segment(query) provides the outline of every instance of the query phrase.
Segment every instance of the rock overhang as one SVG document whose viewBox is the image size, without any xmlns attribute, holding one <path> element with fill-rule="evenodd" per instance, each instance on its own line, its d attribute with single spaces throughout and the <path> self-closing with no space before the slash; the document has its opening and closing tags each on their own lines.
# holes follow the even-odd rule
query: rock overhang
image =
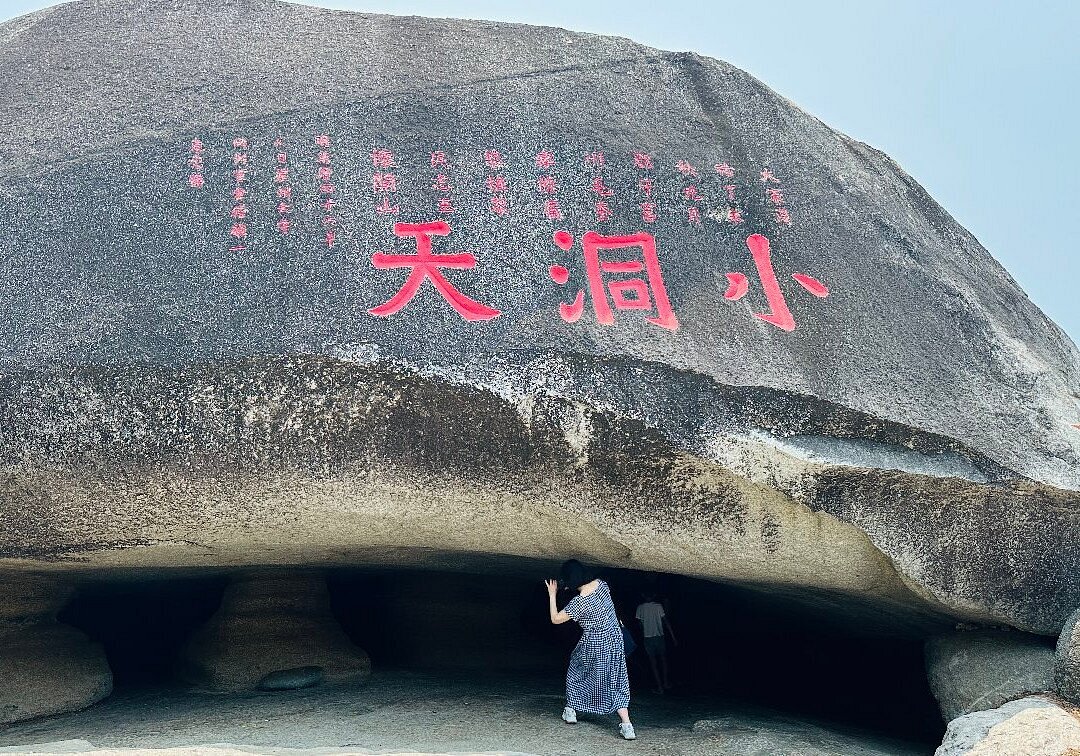
<svg viewBox="0 0 1080 756">
<path fill-rule="evenodd" d="M 498 394 L 477 384 L 421 374 L 404 366 L 320 357 L 290 357 L 178 370 L 136 369 L 67 372 L 56 394 L 70 398 L 63 404 L 31 406 L 6 416 L 7 540 L 3 554 L 9 567 L 47 564 L 56 571 L 249 567 L 267 563 L 316 566 L 399 565 L 454 562 L 470 569 L 499 556 L 543 561 L 574 554 L 613 567 L 654 570 L 721 580 L 789 596 L 801 592 L 820 605 L 872 606 L 933 629 L 946 617 L 1019 626 L 1048 634 L 1073 599 L 1067 591 L 1053 596 L 1016 588 L 1017 574 L 986 577 L 1003 548 L 1025 548 L 1042 537 L 1048 556 L 1025 565 L 1020 586 L 1069 583 L 1060 570 L 1070 557 L 1067 529 L 1031 530 L 1032 507 L 1043 521 L 1068 517 L 1067 501 L 944 438 L 894 425 L 816 399 L 763 389 L 717 387 L 699 376 L 674 374 L 666 366 L 604 362 L 602 379 L 581 388 L 581 376 L 597 376 L 593 360 L 540 359 L 520 373 L 499 373 L 515 391 Z M 926 459 L 961 459 L 993 483 L 866 467 L 862 458 L 838 464 L 785 453 L 786 436 L 820 438 L 824 431 L 848 444 L 870 444 Z M 984 524 L 940 523 L 941 508 L 967 506 L 1009 513 L 1019 523 L 994 534 Z M 683 392 L 665 395 L 654 387 L 689 382 L 700 404 L 685 412 L 678 434 L 653 424 Z M 37 374 L 4 382 L 7 396 L 49 396 Z M 545 375 L 545 390 L 526 385 L 527 375 Z M 652 387 L 647 401 L 612 406 Z M 1030 499 L 1026 514 L 1016 504 Z"/>
</svg>

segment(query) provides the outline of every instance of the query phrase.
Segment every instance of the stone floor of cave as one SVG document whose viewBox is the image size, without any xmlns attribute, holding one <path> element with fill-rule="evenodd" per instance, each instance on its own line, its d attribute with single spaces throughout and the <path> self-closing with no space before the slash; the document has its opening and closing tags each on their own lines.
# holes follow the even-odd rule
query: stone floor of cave
<svg viewBox="0 0 1080 756">
<path fill-rule="evenodd" d="M 636 742 L 623 741 L 617 734 L 614 717 L 588 718 L 573 726 L 561 722 L 562 697 L 557 678 L 489 676 L 378 670 L 365 685 L 329 685 L 292 691 L 215 694 L 174 687 L 150 686 L 121 689 L 100 703 L 82 711 L 14 724 L 0 732 L 0 753 L 154 753 L 199 754 L 371 753 L 684 754 L 748 756 L 798 753 L 803 756 L 898 755 L 932 754 L 932 746 L 895 740 L 834 723 L 801 719 L 782 713 L 698 695 L 634 693 L 631 711 L 638 735 Z"/>
</svg>

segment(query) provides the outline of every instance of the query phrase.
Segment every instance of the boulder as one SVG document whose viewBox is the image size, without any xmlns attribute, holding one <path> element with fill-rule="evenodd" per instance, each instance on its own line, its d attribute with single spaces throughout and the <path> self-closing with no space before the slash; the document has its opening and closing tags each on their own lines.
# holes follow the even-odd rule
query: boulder
<svg viewBox="0 0 1080 756">
<path fill-rule="evenodd" d="M 957 621 L 997 624 L 1054 636 L 1080 600 L 1080 356 L 1071 340 L 1032 303 L 991 255 L 887 155 L 835 131 L 735 66 L 689 53 L 660 51 L 620 38 L 511 24 L 345 13 L 272 0 L 77 0 L 3 24 L 0 63 L 9 72 L 0 101 L 0 428 L 0 570 L 278 566 L 441 565 L 467 570 L 498 555 L 556 561 L 572 554 L 603 565 L 699 576 L 797 596 L 883 632 L 927 633 Z"/>
<path fill-rule="evenodd" d="M 961 631 L 931 637 L 925 644 L 926 667 L 931 689 L 938 702 L 944 721 L 948 722 L 964 714 L 995 708 L 1009 701 L 1035 693 L 1050 692 L 1053 688 L 1054 650 L 1047 640 L 1021 633 L 989 630 Z"/>
<path fill-rule="evenodd" d="M 329 593 L 323 576 L 318 573 L 270 570 L 247 572 L 234 577 L 225 591 L 220 609 L 192 637 L 183 650 L 179 668 L 180 676 L 198 687 L 221 691 L 307 687 L 323 680 L 336 682 L 364 680 L 370 673 L 371 665 L 367 654 L 348 639 L 331 612 Z"/>
<path fill-rule="evenodd" d="M 950 722 L 943 742 L 934 756 L 1073 756 L 1080 751 L 1080 720 L 1074 712 L 1044 697 L 1029 697 L 1009 702 L 994 709 L 967 714 Z"/>
<path fill-rule="evenodd" d="M 1080 608 L 1067 619 L 1059 637 L 1056 648 L 1056 659 L 1054 673 L 1055 691 L 1061 696 L 1076 704 L 1080 704 Z"/>
<path fill-rule="evenodd" d="M 101 645 L 92 641 L 80 630 L 57 621 L 56 614 L 62 609 L 70 590 L 63 585 L 43 577 L 28 576 L 0 581 L 0 681 L 0 724 L 82 709 L 108 696 L 112 690 L 112 675 Z"/>
</svg>

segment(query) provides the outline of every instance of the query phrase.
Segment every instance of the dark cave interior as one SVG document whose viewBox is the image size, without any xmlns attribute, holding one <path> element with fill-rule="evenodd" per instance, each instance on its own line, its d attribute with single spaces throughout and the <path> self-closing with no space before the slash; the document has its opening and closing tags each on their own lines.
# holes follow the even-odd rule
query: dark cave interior
<svg viewBox="0 0 1080 756">
<path fill-rule="evenodd" d="M 619 615 L 637 636 L 638 648 L 628 659 L 632 695 L 652 689 L 652 675 L 634 616 L 636 604 L 648 593 L 656 593 L 664 603 L 678 642 L 668 644 L 674 689 L 667 695 L 716 707 L 764 707 L 791 717 L 824 721 L 927 744 L 939 743 L 945 729 L 926 679 L 921 638 L 865 632 L 822 611 L 808 610 L 764 592 L 686 577 L 610 569 L 599 572 L 610 583 Z M 326 572 L 334 614 L 349 637 L 371 655 L 373 670 L 410 670 L 483 680 L 486 675 L 528 675 L 549 692 L 561 690 L 566 661 L 580 633 L 574 623 L 554 627 L 548 620 L 542 565 L 527 569 L 457 572 L 416 567 L 332 569 Z M 118 688 L 180 684 L 174 677 L 176 654 L 189 635 L 216 611 L 229 576 L 219 571 L 147 578 L 115 577 L 85 580 L 58 619 L 81 629 L 104 646 Z"/>
</svg>

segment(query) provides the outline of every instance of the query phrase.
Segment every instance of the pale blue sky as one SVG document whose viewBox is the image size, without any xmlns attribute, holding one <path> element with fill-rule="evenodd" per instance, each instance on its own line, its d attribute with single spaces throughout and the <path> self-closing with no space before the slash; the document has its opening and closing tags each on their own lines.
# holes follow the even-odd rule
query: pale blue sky
<svg viewBox="0 0 1080 756">
<path fill-rule="evenodd" d="M 405 1 L 383 0 L 310 0 L 306 4 L 362 11 L 506 20 L 626 36 L 658 48 L 695 51 L 726 60 L 746 70 L 830 125 L 889 153 L 1000 260 L 1035 302 L 1076 340 L 1080 337 L 1080 264 L 1075 229 L 1080 201 L 1080 84 L 1080 3 L 1073 0 L 1010 2 L 999 0 L 814 0 L 777 0 L 754 2 L 552 0 L 522 3 L 488 0 Z M 0 2 L 0 20 L 56 3 L 27 0 Z"/>
</svg>

